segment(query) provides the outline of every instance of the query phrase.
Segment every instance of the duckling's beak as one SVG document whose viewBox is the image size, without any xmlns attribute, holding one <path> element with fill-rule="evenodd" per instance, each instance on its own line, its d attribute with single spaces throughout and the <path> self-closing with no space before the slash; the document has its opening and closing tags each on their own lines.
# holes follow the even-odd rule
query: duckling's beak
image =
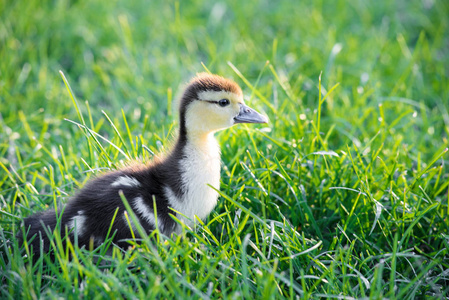
<svg viewBox="0 0 449 300">
<path fill-rule="evenodd" d="M 240 103 L 240 110 L 239 114 L 235 117 L 234 118 L 234 123 L 268 123 L 268 118 L 265 116 L 259 113 L 253 109 L 245 105 Z"/>
</svg>

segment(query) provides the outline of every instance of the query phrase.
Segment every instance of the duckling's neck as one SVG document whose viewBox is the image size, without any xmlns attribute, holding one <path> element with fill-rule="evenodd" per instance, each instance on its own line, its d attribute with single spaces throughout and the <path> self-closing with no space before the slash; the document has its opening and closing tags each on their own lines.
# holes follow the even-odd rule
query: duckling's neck
<svg viewBox="0 0 449 300">
<path fill-rule="evenodd" d="M 188 218 L 182 218 L 186 224 L 192 225 L 196 215 L 201 219 L 205 219 L 213 209 L 217 202 L 219 186 L 220 186 L 220 148 L 212 132 L 208 133 L 192 133 L 185 137 L 181 137 L 177 145 L 184 144 L 181 148 L 182 155 L 179 160 L 180 174 L 182 186 L 182 195 L 177 197 L 169 191 L 165 191 L 172 207 Z"/>
<path fill-rule="evenodd" d="M 185 146 L 184 153 L 185 157 L 183 161 L 187 190 L 198 190 L 199 187 L 204 188 L 205 191 L 200 191 L 213 198 L 214 204 L 218 195 L 211 187 L 207 186 L 208 184 L 219 190 L 220 174 L 221 154 L 219 145 L 212 132 L 204 134 L 191 134 L 188 138 Z M 213 193 L 208 193 L 213 190 Z"/>
<path fill-rule="evenodd" d="M 200 153 L 204 153 L 204 155 L 211 157 L 220 158 L 220 148 L 214 136 L 214 132 L 209 132 L 205 133 L 201 132 L 193 132 L 187 136 L 187 141 L 186 145 L 195 149 L 195 151 L 199 151 Z"/>
</svg>

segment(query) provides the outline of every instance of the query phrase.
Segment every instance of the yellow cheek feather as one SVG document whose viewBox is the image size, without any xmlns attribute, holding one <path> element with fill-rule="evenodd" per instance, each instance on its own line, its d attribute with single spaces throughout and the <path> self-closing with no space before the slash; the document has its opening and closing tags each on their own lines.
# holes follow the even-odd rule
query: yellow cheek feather
<svg viewBox="0 0 449 300">
<path fill-rule="evenodd" d="M 232 103 L 225 107 L 221 107 L 216 104 L 210 103 L 203 101 L 195 101 L 190 103 L 187 109 L 186 116 L 186 125 L 188 132 L 208 133 L 227 128 L 233 125 L 233 119 L 240 111 L 238 103 Z"/>
<path fill-rule="evenodd" d="M 240 108 L 239 103 L 243 103 L 242 95 L 240 95 L 225 91 L 205 91 L 198 94 L 198 99 L 189 104 L 186 113 L 186 125 L 188 132 L 208 133 L 227 128 L 234 124 L 233 118 L 238 115 Z M 217 104 L 208 102 L 209 101 L 218 101 L 222 99 L 227 99 L 231 102 L 228 106 L 222 107 Z"/>
</svg>

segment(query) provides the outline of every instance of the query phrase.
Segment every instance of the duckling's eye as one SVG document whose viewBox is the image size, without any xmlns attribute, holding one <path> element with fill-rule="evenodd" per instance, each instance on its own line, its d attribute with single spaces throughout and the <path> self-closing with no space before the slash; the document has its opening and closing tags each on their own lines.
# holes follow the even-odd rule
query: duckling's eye
<svg viewBox="0 0 449 300">
<path fill-rule="evenodd" d="M 222 99 L 218 101 L 219 106 L 224 107 L 230 104 L 230 101 L 227 99 Z"/>
</svg>

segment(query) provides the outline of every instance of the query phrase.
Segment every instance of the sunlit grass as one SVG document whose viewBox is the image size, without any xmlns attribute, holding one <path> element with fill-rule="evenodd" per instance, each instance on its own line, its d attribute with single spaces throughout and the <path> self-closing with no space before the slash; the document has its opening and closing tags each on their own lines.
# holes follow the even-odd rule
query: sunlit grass
<svg viewBox="0 0 449 300">
<path fill-rule="evenodd" d="M 0 58 L 0 80 L 0 270 L 2 299 L 51 297 L 126 298 L 296 298 L 374 298 L 441 298 L 448 293 L 449 273 L 448 164 L 449 102 L 448 6 L 444 1 L 346 2 L 229 2 L 218 4 L 200 1 L 155 3 L 118 1 L 111 5 L 99 1 L 15 2 L 0 3 Z M 176 99 L 183 83 L 203 68 L 236 80 L 242 87 L 248 103 L 271 118 L 268 125 L 240 125 L 216 134 L 222 148 L 223 164 L 219 205 L 205 222 L 177 237 L 164 237 L 156 231 L 124 251 L 112 246 L 110 239 L 98 248 L 81 249 L 70 243 L 64 249 L 61 236 L 54 235 L 55 255 L 33 258 L 27 246 L 19 247 L 15 238 L 21 218 L 55 206 L 61 209 L 70 196 L 88 180 L 105 170 L 118 168 L 131 160 L 146 161 L 169 147 L 176 129 Z"/>
</svg>

